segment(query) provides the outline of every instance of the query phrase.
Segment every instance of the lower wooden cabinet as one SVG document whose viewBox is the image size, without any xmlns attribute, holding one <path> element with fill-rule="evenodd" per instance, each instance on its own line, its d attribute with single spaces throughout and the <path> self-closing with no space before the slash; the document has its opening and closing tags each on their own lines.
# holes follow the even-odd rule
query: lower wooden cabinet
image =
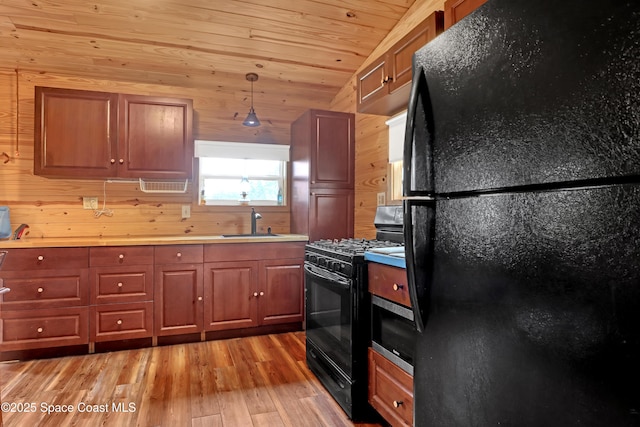
<svg viewBox="0 0 640 427">
<path fill-rule="evenodd" d="M 304 301 L 303 291 L 304 287 L 303 260 L 288 259 L 286 260 L 268 260 L 260 262 L 260 283 L 258 311 L 258 317 L 261 325 L 269 325 L 287 323 L 302 322 Z"/>
<path fill-rule="evenodd" d="M 155 335 L 160 336 L 196 333 L 203 331 L 203 264 L 175 264 L 156 266 L 155 273 L 154 306 L 154 327 Z"/>
<path fill-rule="evenodd" d="M 152 336 L 153 332 L 153 302 L 149 301 L 145 302 L 140 302 L 117 304 L 108 304 L 90 307 L 90 320 L 92 324 L 90 332 L 90 340 L 93 342 L 99 342 L 129 339 L 147 338 Z"/>
<path fill-rule="evenodd" d="M 287 259 L 285 260 L 243 261 L 211 263 L 205 264 L 205 321 L 206 329 L 212 331 L 245 328 L 268 325 L 303 322 L 303 276 L 301 259 Z"/>
<path fill-rule="evenodd" d="M 0 313 L 0 351 L 17 351 L 55 347 L 86 345 L 89 352 L 95 351 L 95 343 L 153 338 L 152 343 L 157 344 L 156 337 L 200 333 L 205 338 L 204 332 L 247 329 L 262 326 L 303 323 L 303 274 L 304 242 L 233 244 L 137 246 L 75 248 L 10 249 L 2 272 L 5 285 L 12 291 L 1 296 L 2 306 Z"/>
<path fill-rule="evenodd" d="M 2 351 L 8 351 L 88 344 L 88 307 L 72 307 L 36 310 L 30 310 L 2 311 Z"/>
<path fill-rule="evenodd" d="M 368 354 L 369 370 L 368 393 L 368 398 L 369 402 L 385 419 L 392 426 L 397 426 L 408 427 L 413 426 L 413 377 L 380 354 L 369 347 Z"/>
<path fill-rule="evenodd" d="M 204 312 L 206 329 L 212 331 L 245 328 L 258 326 L 257 308 L 259 295 L 258 290 L 258 261 L 244 261 L 232 262 L 225 262 L 209 263 L 205 264 L 205 295 L 206 303 Z"/>
</svg>

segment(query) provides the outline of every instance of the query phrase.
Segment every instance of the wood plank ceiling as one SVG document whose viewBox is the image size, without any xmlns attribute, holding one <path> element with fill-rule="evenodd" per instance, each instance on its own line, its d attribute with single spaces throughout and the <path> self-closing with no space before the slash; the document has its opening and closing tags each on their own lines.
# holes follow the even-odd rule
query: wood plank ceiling
<svg viewBox="0 0 640 427">
<path fill-rule="evenodd" d="M 289 123 L 310 107 L 326 106 L 416 0 L 55 0 L 0 0 L 0 51 L 2 68 L 55 73 L 92 78 L 213 90 L 228 100 L 227 108 L 243 118 L 248 113 L 250 86 L 244 75 L 249 72 L 259 73 L 259 79 L 254 85 L 254 105 L 260 119 L 268 125 L 272 121 Z"/>
</svg>

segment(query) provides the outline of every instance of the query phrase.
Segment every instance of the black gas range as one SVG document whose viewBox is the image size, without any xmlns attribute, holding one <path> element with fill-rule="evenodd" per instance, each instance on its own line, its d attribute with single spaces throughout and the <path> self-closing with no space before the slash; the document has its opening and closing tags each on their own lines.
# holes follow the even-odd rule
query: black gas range
<svg viewBox="0 0 640 427">
<path fill-rule="evenodd" d="M 370 339 L 370 298 L 367 287 L 367 266 L 363 255 L 367 249 L 392 246 L 402 246 L 402 243 L 385 240 L 343 239 L 341 240 L 320 240 L 306 245 L 305 258 L 305 290 L 307 353 L 307 362 L 309 367 L 344 410 L 351 419 L 358 421 L 375 417 L 367 401 L 367 349 Z"/>
</svg>

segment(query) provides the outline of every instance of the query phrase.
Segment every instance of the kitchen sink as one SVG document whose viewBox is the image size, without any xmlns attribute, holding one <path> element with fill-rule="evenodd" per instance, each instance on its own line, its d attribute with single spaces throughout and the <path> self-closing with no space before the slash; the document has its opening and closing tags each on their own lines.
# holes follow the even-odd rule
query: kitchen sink
<svg viewBox="0 0 640 427">
<path fill-rule="evenodd" d="M 222 237 L 230 238 L 235 237 L 274 237 L 278 236 L 277 234 L 265 233 L 259 233 L 253 234 L 247 233 L 249 234 L 223 234 Z"/>
</svg>

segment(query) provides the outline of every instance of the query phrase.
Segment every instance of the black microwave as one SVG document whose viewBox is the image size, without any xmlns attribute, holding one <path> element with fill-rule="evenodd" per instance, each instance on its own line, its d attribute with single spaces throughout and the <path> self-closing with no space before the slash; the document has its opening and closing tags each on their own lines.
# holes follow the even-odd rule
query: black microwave
<svg viewBox="0 0 640 427">
<path fill-rule="evenodd" d="M 379 297 L 372 294 L 372 348 L 377 351 L 409 374 L 413 375 L 413 367 L 415 356 L 416 341 L 418 332 L 415 325 L 413 311 L 409 308 Z"/>
</svg>

